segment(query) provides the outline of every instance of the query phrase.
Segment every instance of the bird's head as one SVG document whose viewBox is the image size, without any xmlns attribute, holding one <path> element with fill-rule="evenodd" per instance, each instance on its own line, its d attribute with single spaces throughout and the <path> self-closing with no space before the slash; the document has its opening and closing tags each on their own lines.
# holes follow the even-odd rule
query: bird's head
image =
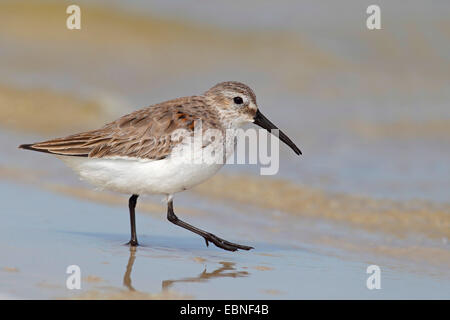
<svg viewBox="0 0 450 320">
<path fill-rule="evenodd" d="M 220 115 L 225 121 L 236 127 L 239 127 L 247 123 L 254 123 L 270 132 L 273 130 L 278 130 L 278 135 L 279 139 L 289 146 L 299 156 L 301 153 L 300 149 L 280 130 L 260 112 L 256 100 L 256 96 L 252 89 L 243 83 L 233 81 L 223 82 L 216 85 L 204 93 L 204 95 L 210 103 L 211 103 L 217 108 Z"/>
</svg>

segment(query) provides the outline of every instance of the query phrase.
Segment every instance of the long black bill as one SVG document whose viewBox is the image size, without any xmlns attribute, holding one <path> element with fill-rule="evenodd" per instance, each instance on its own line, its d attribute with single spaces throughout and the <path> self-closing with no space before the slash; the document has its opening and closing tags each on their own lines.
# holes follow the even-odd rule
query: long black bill
<svg viewBox="0 0 450 320">
<path fill-rule="evenodd" d="M 270 132 L 272 132 L 272 130 L 277 129 L 279 134 L 278 138 L 286 144 L 298 155 L 302 154 L 301 150 L 280 130 L 270 121 L 269 121 L 258 109 L 254 118 L 254 123 Z"/>
</svg>

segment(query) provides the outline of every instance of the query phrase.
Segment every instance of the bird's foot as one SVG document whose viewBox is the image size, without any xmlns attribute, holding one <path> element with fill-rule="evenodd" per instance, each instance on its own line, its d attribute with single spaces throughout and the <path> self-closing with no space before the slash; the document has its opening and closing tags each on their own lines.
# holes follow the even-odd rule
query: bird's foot
<svg viewBox="0 0 450 320">
<path fill-rule="evenodd" d="M 213 242 L 216 246 L 225 250 L 231 251 L 235 251 L 239 249 L 243 250 L 247 250 L 254 249 L 253 247 L 233 243 L 218 237 L 214 234 L 208 233 L 207 235 L 203 236 L 205 240 L 207 246 L 209 246 L 209 242 Z"/>
</svg>

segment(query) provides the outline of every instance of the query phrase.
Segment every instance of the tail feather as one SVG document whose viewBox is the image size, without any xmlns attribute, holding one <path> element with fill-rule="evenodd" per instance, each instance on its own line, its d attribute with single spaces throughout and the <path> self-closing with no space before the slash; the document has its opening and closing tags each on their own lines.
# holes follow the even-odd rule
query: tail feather
<svg viewBox="0 0 450 320">
<path fill-rule="evenodd" d="M 36 150 L 33 148 L 33 144 L 23 144 L 18 147 L 18 148 L 22 149 L 31 150 Z"/>
<path fill-rule="evenodd" d="M 46 153 L 48 153 L 52 154 L 53 153 L 49 151 L 44 149 L 38 149 L 33 146 L 36 144 L 23 144 L 18 147 L 21 149 L 22 149 L 34 151 Z"/>
</svg>

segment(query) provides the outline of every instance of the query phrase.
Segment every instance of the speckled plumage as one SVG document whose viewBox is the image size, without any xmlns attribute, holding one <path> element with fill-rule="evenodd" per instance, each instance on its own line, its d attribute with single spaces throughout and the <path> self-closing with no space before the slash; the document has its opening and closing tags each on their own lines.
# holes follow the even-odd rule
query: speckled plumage
<svg viewBox="0 0 450 320">
<path fill-rule="evenodd" d="M 169 221 L 202 236 L 206 242 L 211 241 L 217 246 L 226 250 L 234 251 L 238 249 L 248 250 L 252 247 L 231 243 L 210 233 L 190 225 L 177 218 L 173 210 L 173 194 L 189 189 L 213 176 L 225 163 L 224 159 L 232 154 L 237 130 L 244 124 L 252 122 L 270 131 L 278 128 L 258 111 L 255 94 L 249 87 L 242 83 L 230 81 L 219 83 L 201 95 L 179 98 L 161 103 L 133 112 L 105 125 L 99 129 L 37 143 L 21 145 L 20 148 L 53 154 L 62 160 L 78 174 L 81 178 L 102 189 L 106 189 L 132 195 L 129 201 L 131 232 L 130 246 L 138 245 L 135 224 L 135 208 L 138 195 L 145 194 L 163 194 L 167 196 Z M 219 130 L 222 134 L 222 138 L 201 141 L 202 145 L 193 151 L 189 142 L 196 132 L 200 121 L 203 134 L 210 129 Z M 290 146 L 298 154 L 302 153 L 289 138 L 280 131 L 279 138 Z M 208 154 L 209 149 L 220 155 L 217 162 L 204 161 L 204 154 Z M 196 159 L 203 160 L 196 163 Z"/>
</svg>

